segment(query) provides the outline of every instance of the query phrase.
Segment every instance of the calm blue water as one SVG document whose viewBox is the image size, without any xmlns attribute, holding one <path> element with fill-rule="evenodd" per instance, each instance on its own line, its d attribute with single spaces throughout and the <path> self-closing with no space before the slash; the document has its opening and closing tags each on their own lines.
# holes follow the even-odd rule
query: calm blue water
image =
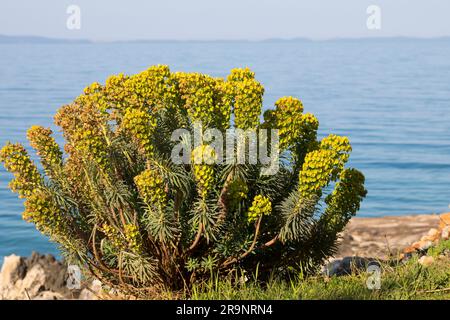
<svg viewBox="0 0 450 320">
<path fill-rule="evenodd" d="M 302 98 L 306 110 L 319 116 L 321 134 L 332 132 L 349 136 L 354 149 L 351 162 L 365 173 L 369 192 L 359 216 L 373 216 L 441 212 L 446 210 L 450 200 L 450 40 L 392 40 L 374 40 L 310 42 L 252 42 L 93 44 L 0 44 L 0 145 L 4 144 L 7 140 L 25 142 L 25 130 L 33 124 L 51 125 L 53 115 L 58 107 L 74 99 L 87 84 L 96 81 L 103 82 L 108 75 L 123 72 L 131 74 L 142 70 L 153 64 L 169 64 L 173 70 L 203 72 L 224 77 L 231 68 L 249 66 L 266 88 L 265 105 L 270 107 L 279 96 L 292 95 Z M 1 166 L 0 173 L 0 256 L 12 253 L 27 255 L 33 250 L 56 253 L 56 247 L 36 232 L 33 226 L 21 221 L 22 203 L 6 188 L 10 177 Z"/>
</svg>

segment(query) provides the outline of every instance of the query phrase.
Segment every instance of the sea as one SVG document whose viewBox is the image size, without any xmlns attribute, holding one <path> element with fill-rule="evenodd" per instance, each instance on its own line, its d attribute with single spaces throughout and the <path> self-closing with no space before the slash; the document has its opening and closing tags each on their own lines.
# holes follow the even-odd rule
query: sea
<svg viewBox="0 0 450 320">
<path fill-rule="evenodd" d="M 248 67 L 256 73 L 256 77 L 265 87 L 264 108 L 271 108 L 280 96 L 294 96 L 302 99 L 306 111 L 315 114 L 320 122 L 320 137 L 333 133 L 350 137 L 353 149 L 349 165 L 357 168 L 365 174 L 368 193 L 357 216 L 364 217 L 438 213 L 449 211 L 450 195 L 450 39 L 371 38 L 367 39 L 343 39 L 316 41 L 302 39 L 257 41 L 187 41 L 95 42 L 70 42 L 10 41 L 0 44 L 0 146 L 9 141 L 27 143 L 25 137 L 27 127 L 38 124 L 51 127 L 60 134 L 52 122 L 54 114 L 59 107 L 72 101 L 91 82 L 103 83 L 110 74 L 134 74 L 156 64 L 168 64 L 173 71 L 199 72 L 225 77 L 232 68 Z M 57 246 L 35 230 L 34 226 L 22 220 L 23 203 L 6 187 L 12 176 L 1 166 L 0 171 L 0 257 L 11 254 L 28 255 L 33 251 L 58 254 Z"/>
</svg>

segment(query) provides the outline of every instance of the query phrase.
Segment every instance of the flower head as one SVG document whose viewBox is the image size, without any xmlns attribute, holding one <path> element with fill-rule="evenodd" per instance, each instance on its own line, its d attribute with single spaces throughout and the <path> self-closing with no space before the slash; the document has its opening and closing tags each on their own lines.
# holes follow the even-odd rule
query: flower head
<svg viewBox="0 0 450 320">
<path fill-rule="evenodd" d="M 254 197 L 252 204 L 248 211 L 248 221 L 250 222 L 255 221 L 261 216 L 265 215 L 269 215 L 272 211 L 272 205 L 270 199 L 266 197 L 261 195 L 258 195 Z"/>
<path fill-rule="evenodd" d="M 62 153 L 58 145 L 55 140 L 52 136 L 52 129 L 46 128 L 39 126 L 32 126 L 27 132 L 27 137 L 30 142 L 30 145 L 36 150 L 47 175 L 51 177 L 55 175 L 55 171 L 61 168 L 63 161 L 62 157 Z"/>
<path fill-rule="evenodd" d="M 14 174 L 14 178 L 9 185 L 12 191 L 17 192 L 21 198 L 29 196 L 33 193 L 33 191 L 42 185 L 43 180 L 37 168 L 31 160 L 25 148 L 20 143 L 13 144 L 9 143 L 3 147 L 0 152 L 0 161 L 3 162 L 6 169 Z"/>
</svg>

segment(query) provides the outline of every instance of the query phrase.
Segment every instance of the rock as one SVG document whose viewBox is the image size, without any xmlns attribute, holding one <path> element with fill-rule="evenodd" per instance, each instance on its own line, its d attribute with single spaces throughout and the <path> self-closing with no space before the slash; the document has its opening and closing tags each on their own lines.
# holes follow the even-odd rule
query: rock
<svg viewBox="0 0 450 320">
<path fill-rule="evenodd" d="M 93 280 L 91 285 L 90 287 L 93 292 L 97 294 L 101 294 L 103 290 L 102 283 L 98 280 Z"/>
<path fill-rule="evenodd" d="M 15 286 L 16 283 L 21 281 L 25 274 L 27 269 L 23 258 L 15 255 L 9 255 L 11 256 L 4 257 L 4 261 L 0 273 L 0 299 L 14 299 L 19 298 L 20 294 Z"/>
<path fill-rule="evenodd" d="M 423 250 L 424 251 L 428 249 L 433 246 L 433 245 L 432 241 L 423 241 L 425 242 L 420 242 L 421 245 L 420 250 Z"/>
<path fill-rule="evenodd" d="M 431 256 L 422 256 L 418 261 L 420 264 L 426 267 L 430 266 L 434 262 L 434 258 Z"/>
<path fill-rule="evenodd" d="M 443 240 L 447 240 L 449 239 L 450 227 L 450 226 L 447 226 L 443 228 L 441 232 L 441 239 Z"/>
<path fill-rule="evenodd" d="M 15 255 L 11 255 L 4 258 L 0 276 L 0 285 L 4 287 L 8 287 L 13 285 L 18 279 L 22 279 L 26 272 L 26 267 L 24 264 L 24 259 Z"/>
<path fill-rule="evenodd" d="M 450 226 L 450 211 L 449 213 L 445 213 L 440 215 L 440 220 L 439 229 L 443 230 L 446 226 Z"/>
<path fill-rule="evenodd" d="M 55 257 L 51 255 L 40 255 L 39 253 L 33 252 L 31 256 L 25 261 L 30 271 L 33 266 L 38 265 L 42 267 L 46 275 L 46 289 L 51 291 L 58 292 L 64 295 L 69 294 L 70 290 L 66 287 L 67 271 L 67 266 L 55 259 Z"/>
<path fill-rule="evenodd" d="M 428 231 L 427 235 L 424 236 L 419 240 L 423 242 L 430 241 L 434 242 L 439 241 L 440 237 L 440 233 L 438 229 L 433 228 Z"/>
<path fill-rule="evenodd" d="M 102 293 L 102 285 L 100 281 L 98 280 L 93 280 L 91 284 L 88 288 L 82 289 L 78 298 L 80 300 L 98 300 L 100 296 Z"/>
<path fill-rule="evenodd" d="M 80 290 L 71 290 L 66 286 L 67 275 L 67 264 L 60 262 L 51 255 L 43 255 L 33 252 L 30 257 L 24 258 L 13 255 L 5 257 L 0 276 L 0 299 L 36 299 L 40 300 L 47 299 L 77 299 L 82 289 L 86 289 L 86 284 L 82 284 Z M 101 284 L 95 281 L 89 286 L 94 293 L 102 292 Z"/>
<path fill-rule="evenodd" d="M 425 251 L 433 245 L 433 242 L 429 240 L 425 240 L 425 241 L 422 240 L 414 243 L 410 246 L 416 250 L 421 251 Z"/>
<path fill-rule="evenodd" d="M 81 290 L 80 294 L 78 298 L 80 300 L 97 300 L 98 298 L 92 291 L 86 288 L 82 290 Z"/>
<path fill-rule="evenodd" d="M 438 229 L 434 228 L 433 228 L 431 229 L 430 229 L 427 235 L 432 238 L 434 238 L 439 237 L 439 233 Z"/>
<path fill-rule="evenodd" d="M 323 272 L 326 276 L 336 276 L 349 275 L 353 273 L 357 273 L 362 270 L 366 270 L 369 265 L 375 265 L 380 266 L 379 260 L 372 258 L 367 258 L 355 256 L 353 257 L 345 257 L 342 259 L 335 260 L 329 263 L 324 267 Z"/>
<path fill-rule="evenodd" d="M 37 296 L 32 299 L 35 300 L 64 300 L 65 298 L 62 294 L 51 291 L 41 291 Z"/>
<path fill-rule="evenodd" d="M 398 257 L 398 261 L 406 262 L 406 261 L 410 260 L 413 256 L 413 252 L 407 252 L 400 254 Z"/>
<path fill-rule="evenodd" d="M 403 251 L 403 252 L 405 255 L 414 253 L 416 250 L 412 245 L 408 247 L 406 247 Z M 402 254 L 400 259 L 403 259 L 403 255 Z"/>
<path fill-rule="evenodd" d="M 25 277 L 21 282 L 19 288 L 19 293 L 22 293 L 22 296 L 33 299 L 35 297 L 42 291 L 44 291 L 46 287 L 46 274 L 43 267 L 39 265 L 34 265 L 27 273 Z"/>
</svg>

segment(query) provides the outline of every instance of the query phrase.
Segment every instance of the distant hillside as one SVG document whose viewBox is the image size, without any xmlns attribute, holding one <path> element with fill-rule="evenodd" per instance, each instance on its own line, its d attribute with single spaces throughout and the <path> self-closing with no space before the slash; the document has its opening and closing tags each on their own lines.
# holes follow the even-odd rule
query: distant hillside
<svg viewBox="0 0 450 320">
<path fill-rule="evenodd" d="M 79 39 L 66 39 L 50 38 L 35 36 L 12 36 L 0 35 L 0 44 L 20 43 L 41 44 L 47 44 L 70 43 L 90 43 L 90 41 L 89 40 Z"/>
<path fill-rule="evenodd" d="M 140 39 L 118 40 L 109 40 L 95 41 L 84 39 L 74 39 L 52 38 L 37 36 L 9 36 L 0 34 L 0 44 L 20 43 L 33 44 L 69 44 L 92 43 L 210 43 L 219 42 L 217 43 L 228 42 L 232 43 L 239 42 L 263 43 L 270 42 L 288 43 L 291 42 L 328 42 L 332 41 L 345 42 L 385 41 L 397 41 L 450 41 L 450 37 L 421 38 L 407 37 L 372 37 L 350 38 L 313 39 L 300 37 L 294 38 L 272 38 L 256 40 L 234 39 L 207 39 L 203 40 L 199 39 L 184 40 L 170 39 Z"/>
</svg>

